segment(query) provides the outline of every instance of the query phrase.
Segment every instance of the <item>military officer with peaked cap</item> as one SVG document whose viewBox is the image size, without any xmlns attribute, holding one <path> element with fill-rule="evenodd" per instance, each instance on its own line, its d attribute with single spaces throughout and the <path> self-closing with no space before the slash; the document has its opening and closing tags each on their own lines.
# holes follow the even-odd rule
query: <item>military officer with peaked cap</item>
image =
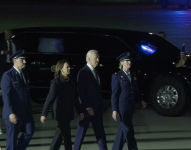
<svg viewBox="0 0 191 150">
<path fill-rule="evenodd" d="M 33 135 L 35 126 L 34 127 L 34 122 L 32 114 L 31 103 L 28 78 L 27 74 L 25 73 L 23 69 L 25 68 L 26 62 L 23 50 L 19 50 L 11 56 L 9 57 L 10 61 L 13 61 L 13 67 L 9 70 L 4 73 L 1 80 L 2 95 L 4 104 L 3 109 L 3 117 L 6 127 L 7 139 L 6 146 L 6 150 L 25 150 L 27 147 Z M 21 136 L 17 142 L 17 137 L 20 131 L 24 133 Z"/>
<path fill-rule="evenodd" d="M 131 65 L 130 54 L 128 53 L 124 53 L 117 57 L 117 61 L 120 61 L 119 65 L 120 71 L 112 75 L 112 80 L 111 84 L 112 88 L 112 94 L 111 98 L 112 110 L 113 111 L 112 116 L 115 121 L 117 121 L 117 115 L 119 115 L 120 119 L 119 129 L 117 134 L 113 145 L 112 150 L 122 150 L 125 143 L 127 143 L 128 147 L 129 150 L 138 150 L 137 144 L 134 135 L 134 131 L 132 122 L 132 118 L 134 111 L 135 105 L 135 101 L 141 102 L 144 109 L 146 107 L 146 103 L 143 101 L 137 85 L 137 80 L 134 73 L 130 72 Z"/>
</svg>

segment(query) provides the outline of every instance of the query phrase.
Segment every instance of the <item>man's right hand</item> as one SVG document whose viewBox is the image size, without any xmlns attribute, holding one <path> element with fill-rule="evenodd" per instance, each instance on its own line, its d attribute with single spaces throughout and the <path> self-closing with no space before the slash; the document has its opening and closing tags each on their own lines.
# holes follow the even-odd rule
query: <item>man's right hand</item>
<svg viewBox="0 0 191 150">
<path fill-rule="evenodd" d="M 117 117 L 118 115 L 117 111 L 113 111 L 112 116 L 112 118 L 116 121 L 117 121 Z"/>
<path fill-rule="evenodd" d="M 18 123 L 17 122 L 17 118 L 15 114 L 10 114 L 9 117 L 10 122 L 14 124 Z"/>
<path fill-rule="evenodd" d="M 89 107 L 87 111 L 88 111 L 89 115 L 93 116 L 94 114 L 93 108 L 91 107 Z"/>
</svg>

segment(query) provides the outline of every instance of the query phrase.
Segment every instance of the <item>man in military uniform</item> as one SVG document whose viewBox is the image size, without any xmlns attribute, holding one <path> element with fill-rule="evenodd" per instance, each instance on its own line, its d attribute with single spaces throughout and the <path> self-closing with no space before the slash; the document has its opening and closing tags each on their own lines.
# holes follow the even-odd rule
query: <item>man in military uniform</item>
<svg viewBox="0 0 191 150">
<path fill-rule="evenodd" d="M 134 112 L 135 106 L 135 101 L 137 101 L 141 103 L 144 109 L 146 107 L 146 103 L 142 100 L 141 94 L 138 89 L 137 80 L 134 74 L 135 73 L 130 72 L 131 64 L 130 57 L 129 53 L 122 53 L 117 59 L 120 63 L 119 65 L 120 71 L 112 75 L 112 84 L 111 82 L 112 88 L 112 94 L 111 98 L 112 110 L 113 111 L 112 116 L 115 121 L 117 121 L 117 116 L 119 113 L 120 119 L 120 121 L 118 133 L 117 132 L 116 138 L 113 145 L 112 150 L 122 150 L 125 143 L 126 142 L 127 142 L 129 150 L 138 150 L 136 140 L 134 137 L 134 131 L 132 121 L 132 117 Z"/>
<path fill-rule="evenodd" d="M 33 135 L 35 129 L 31 106 L 31 101 L 29 87 L 28 77 L 24 70 L 26 62 L 23 50 L 19 50 L 14 54 L 10 56 L 9 60 L 14 62 L 13 63 L 13 67 L 9 70 L 4 73 L 2 78 L 1 81 L 2 95 L 4 104 L 3 109 L 3 118 L 6 126 L 7 140 L 6 146 L 6 150 L 25 150 L 27 147 Z M 17 139 L 19 132 L 24 132 L 21 136 L 17 142 Z"/>
</svg>

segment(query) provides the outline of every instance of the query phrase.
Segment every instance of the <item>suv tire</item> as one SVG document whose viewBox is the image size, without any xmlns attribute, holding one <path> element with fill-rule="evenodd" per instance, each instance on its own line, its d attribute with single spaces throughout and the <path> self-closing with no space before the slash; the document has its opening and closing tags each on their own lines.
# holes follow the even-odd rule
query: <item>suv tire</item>
<svg viewBox="0 0 191 150">
<path fill-rule="evenodd" d="M 189 93 L 188 88 L 184 82 L 184 81 L 179 78 L 180 77 L 168 76 L 162 76 L 158 78 L 153 82 L 150 93 L 150 101 L 153 107 L 157 113 L 163 116 L 178 116 L 182 114 L 186 111 L 189 106 L 190 102 L 189 97 Z M 170 108 L 164 108 L 169 105 L 170 103 Z"/>
</svg>

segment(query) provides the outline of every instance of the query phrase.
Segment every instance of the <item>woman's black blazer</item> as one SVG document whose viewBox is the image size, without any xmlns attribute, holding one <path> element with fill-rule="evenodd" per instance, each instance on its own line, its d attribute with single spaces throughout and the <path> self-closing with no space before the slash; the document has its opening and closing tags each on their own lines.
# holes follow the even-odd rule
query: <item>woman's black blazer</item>
<svg viewBox="0 0 191 150">
<path fill-rule="evenodd" d="M 79 101 L 77 96 L 76 87 L 74 83 L 74 80 L 70 77 L 68 81 L 61 77 L 59 78 L 53 79 L 51 82 L 50 89 L 44 105 L 43 111 L 42 112 L 42 116 L 47 116 L 47 115 L 52 104 L 53 104 L 53 115 L 54 119 L 58 120 L 63 119 L 70 119 L 70 120 L 74 119 L 74 106 L 78 114 L 79 112 L 80 114 L 80 106 Z"/>
</svg>

